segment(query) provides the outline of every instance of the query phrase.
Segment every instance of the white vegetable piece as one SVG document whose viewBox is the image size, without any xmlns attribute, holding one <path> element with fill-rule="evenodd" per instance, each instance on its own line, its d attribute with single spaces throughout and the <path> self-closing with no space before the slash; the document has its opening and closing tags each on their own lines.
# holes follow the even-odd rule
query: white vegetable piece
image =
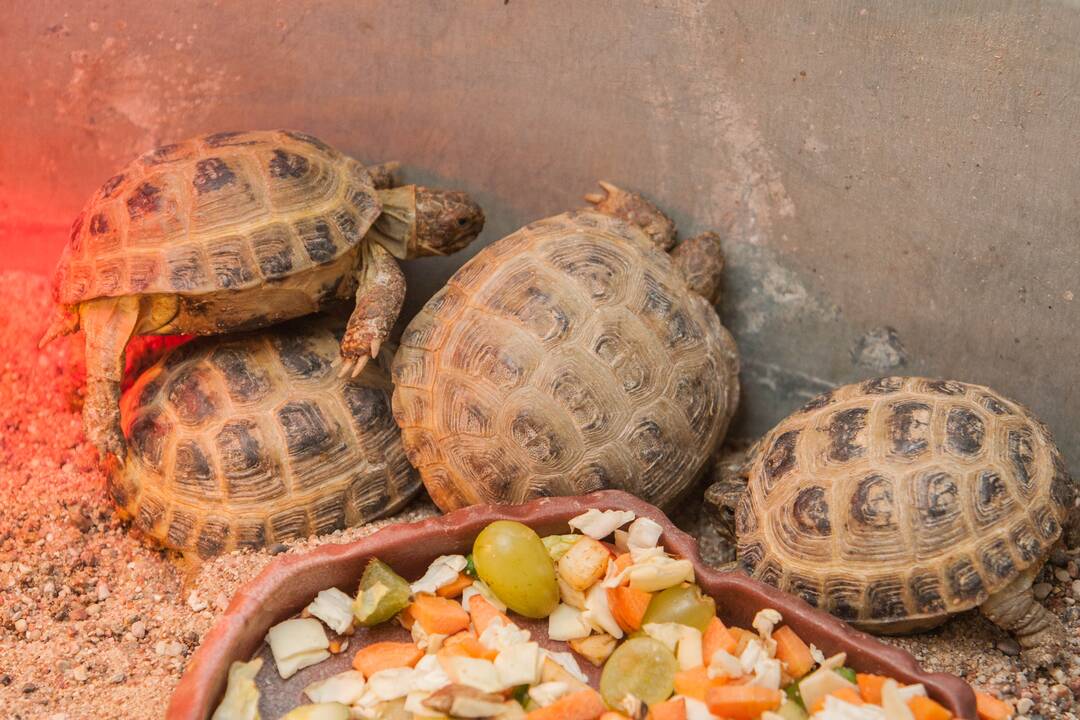
<svg viewBox="0 0 1080 720">
<path fill-rule="evenodd" d="M 359 704 L 365 705 L 402 698 L 415 689 L 416 679 L 416 671 L 412 668 L 391 668 L 376 672 L 367 679 L 367 689 Z"/>
<path fill-rule="evenodd" d="M 499 680 L 503 687 L 515 687 L 521 685 L 532 685 L 538 682 L 540 678 L 541 665 L 543 658 L 537 643 L 533 642 L 526 642 L 506 648 L 499 653 L 494 660 L 494 664 Z"/>
<path fill-rule="evenodd" d="M 926 697 L 927 693 L 924 686 L 920 683 L 903 686 L 898 687 L 898 695 L 905 704 L 915 697 L 919 696 Z"/>
<path fill-rule="evenodd" d="M 642 517 L 635 519 L 628 529 L 627 546 L 629 550 L 641 550 L 656 547 L 662 533 L 662 527 L 654 521 L 648 518 Z"/>
<path fill-rule="evenodd" d="M 687 720 L 716 720 L 716 716 L 712 715 L 705 703 L 694 698 L 682 696 L 676 696 L 684 698 L 687 713 L 686 714 Z"/>
<path fill-rule="evenodd" d="M 625 530 L 618 529 L 614 531 L 614 544 L 617 552 L 624 553 L 629 551 L 628 541 L 629 537 L 629 533 Z"/>
<path fill-rule="evenodd" d="M 410 585 L 410 589 L 413 595 L 421 593 L 434 594 L 438 589 L 455 581 L 467 565 L 467 559 L 462 555 L 444 555 L 435 559 L 428 568 L 423 577 Z"/>
<path fill-rule="evenodd" d="M 758 661 L 754 667 L 753 672 L 754 676 L 749 683 L 749 685 L 758 686 L 776 690 L 780 689 L 781 677 L 781 664 L 779 660 L 764 658 Z"/>
<path fill-rule="evenodd" d="M 414 718 L 446 718 L 445 714 L 437 711 L 425 705 L 424 701 L 430 697 L 430 692 L 417 690 L 407 694 L 404 706 L 404 710 Z"/>
<path fill-rule="evenodd" d="M 580 610 L 561 602 L 548 618 L 548 634 L 551 640 L 563 641 L 587 637 L 591 631 L 589 624 L 585 621 Z"/>
<path fill-rule="evenodd" d="M 282 717 L 281 720 L 349 720 L 350 716 L 349 706 L 335 702 L 302 705 L 295 708 Z"/>
<path fill-rule="evenodd" d="M 643 563 L 635 563 L 628 568 L 627 573 L 630 587 L 648 592 L 657 592 L 684 582 L 694 582 L 694 572 L 693 567 L 689 560 L 677 560 L 667 557 L 654 557 Z"/>
<path fill-rule="evenodd" d="M 301 669 L 315 664 L 329 657 L 329 642 L 322 624 L 314 618 L 289 619 L 270 628 L 267 637 L 279 675 L 285 680 Z"/>
<path fill-rule="evenodd" d="M 887 720 L 914 720 L 914 715 L 900 694 L 898 682 L 890 678 L 883 683 L 882 690 L 882 706 Z"/>
<path fill-rule="evenodd" d="M 303 692 L 314 703 L 336 702 L 348 705 L 358 702 L 363 695 L 366 685 L 363 674 L 354 670 L 349 670 L 326 678 L 308 685 Z"/>
<path fill-rule="evenodd" d="M 813 707 L 821 698 L 845 687 L 857 691 L 857 686 L 843 677 L 832 668 L 824 665 L 799 681 L 798 686 L 806 707 Z"/>
<path fill-rule="evenodd" d="M 345 634 L 353 626 L 353 612 L 352 608 L 353 600 L 350 596 L 335 587 L 320 591 L 313 602 L 306 608 L 309 613 L 323 622 L 338 634 Z"/>
<path fill-rule="evenodd" d="M 568 522 L 569 526 L 597 540 L 601 540 L 613 534 L 615 530 L 635 520 L 635 514 L 630 511 L 608 510 L 603 511 L 591 509 L 586 512 L 573 518 Z"/>
<path fill-rule="evenodd" d="M 502 612 L 506 611 L 507 607 L 481 579 L 474 579 L 473 583 L 463 590 L 461 602 L 463 608 L 469 613 L 469 606 L 468 602 L 470 598 L 476 595 L 480 595 L 483 597 L 497 609 Z"/>
<path fill-rule="evenodd" d="M 226 691 L 221 702 L 213 714 L 211 720 L 259 720 L 258 704 L 259 700 L 259 694 L 254 679 L 264 663 L 260 657 L 249 662 L 245 663 L 234 661 L 230 666 Z"/>
<path fill-rule="evenodd" d="M 480 643 L 489 648 L 499 652 L 511 646 L 529 642 L 531 638 L 530 632 L 512 624 L 505 624 L 502 620 L 492 621 L 478 639 Z"/>
<path fill-rule="evenodd" d="M 742 666 L 738 658 L 721 649 L 716 651 L 710 661 L 707 672 L 709 678 L 740 678 L 743 674 Z"/>
<path fill-rule="evenodd" d="M 611 635 L 617 639 L 622 638 L 624 634 L 610 610 L 607 597 L 607 589 L 601 584 L 595 584 L 586 595 L 585 604 L 586 608 L 582 615 L 583 619 L 597 630 Z"/>
<path fill-rule="evenodd" d="M 566 682 L 553 681 L 534 685 L 528 689 L 528 694 L 537 705 L 544 707 L 550 705 L 569 692 L 569 686 Z"/>
<path fill-rule="evenodd" d="M 814 715 L 815 720 L 888 720 L 883 709 L 873 705 L 856 705 L 846 702 L 835 696 L 826 696 L 823 710 Z"/>
<path fill-rule="evenodd" d="M 743 651 L 739 656 L 739 660 L 743 673 L 748 674 L 752 672 L 754 668 L 760 660 L 769 658 L 764 646 L 760 640 L 756 639 L 751 639 L 747 643 Z"/>
<path fill-rule="evenodd" d="M 444 660 L 444 667 L 448 676 L 453 682 L 469 686 L 484 692 L 498 692 L 506 687 L 501 682 L 495 666 L 491 661 L 477 658 L 455 656 Z"/>
<path fill-rule="evenodd" d="M 588 683 L 588 678 L 581 670 L 577 662 L 572 653 L 564 651 L 562 652 L 554 652 L 546 650 L 543 653 L 554 662 L 560 666 L 565 670 L 574 678 L 584 683 Z"/>
<path fill-rule="evenodd" d="M 416 690 L 428 692 L 437 690 L 451 683 L 450 679 L 443 668 L 436 655 L 426 655 L 418 661 L 414 669 L 413 684 Z"/>
</svg>

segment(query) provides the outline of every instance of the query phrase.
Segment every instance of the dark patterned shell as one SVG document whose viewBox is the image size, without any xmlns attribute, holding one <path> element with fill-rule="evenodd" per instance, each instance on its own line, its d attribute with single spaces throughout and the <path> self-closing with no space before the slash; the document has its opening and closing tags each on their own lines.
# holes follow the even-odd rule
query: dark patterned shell
<svg viewBox="0 0 1080 720">
<path fill-rule="evenodd" d="M 298 321 L 262 333 L 200 339 L 177 348 L 142 374 L 122 399 L 123 428 L 131 446 L 125 467 L 110 480 L 114 500 L 132 515 L 137 526 L 166 546 L 206 557 L 240 547 L 258 548 L 271 543 L 344 528 L 395 512 L 417 492 L 421 483 L 406 458 L 390 408 L 390 382 L 374 362 L 354 381 L 339 379 L 333 364 L 340 354 L 336 335 L 306 320 L 306 331 Z"/>
<path fill-rule="evenodd" d="M 193 295 L 255 287 L 264 282 L 286 278 L 331 261 L 354 248 L 382 209 L 364 166 L 313 137 L 293 131 L 254 131 L 207 135 L 155 149 L 134 161 L 102 186 L 74 222 L 69 243 L 64 249 L 54 282 L 58 303 L 69 305 L 99 297 L 157 293 Z"/>
<path fill-rule="evenodd" d="M 692 484 L 725 431 L 737 399 L 737 353 L 734 342 L 707 301 L 690 290 L 666 253 L 654 248 L 637 228 L 596 212 L 582 211 L 538 221 L 490 245 L 459 270 L 408 326 L 394 363 L 394 410 L 407 451 L 435 502 L 445 510 L 480 502 L 521 502 L 536 496 L 577 494 L 604 488 L 622 488 L 667 508 Z"/>
<path fill-rule="evenodd" d="M 1060 533 L 1074 490 L 1048 429 L 1022 407 L 984 387 L 951 381 L 888 377 L 842 387 L 816 398 L 764 436 L 749 466 L 749 487 L 736 514 L 740 563 L 747 572 L 852 622 L 871 627 L 938 618 L 977 606 L 1029 566 L 1041 562 Z"/>
</svg>

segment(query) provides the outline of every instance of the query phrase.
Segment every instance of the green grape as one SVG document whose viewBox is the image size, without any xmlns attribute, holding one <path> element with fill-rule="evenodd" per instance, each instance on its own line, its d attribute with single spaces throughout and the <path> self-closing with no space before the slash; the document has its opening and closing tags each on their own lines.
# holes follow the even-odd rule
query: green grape
<svg viewBox="0 0 1080 720">
<path fill-rule="evenodd" d="M 715 602 L 713 598 L 703 594 L 698 586 L 694 584 L 684 583 L 656 593 L 651 600 L 641 623 L 677 623 L 693 627 L 704 632 L 711 620 L 716 615 Z"/>
<path fill-rule="evenodd" d="M 604 666 L 600 681 L 600 691 L 606 704 L 612 709 L 623 710 L 620 703 L 630 693 L 648 705 L 664 701 L 673 693 L 677 663 L 674 654 L 661 643 L 649 637 L 636 637 L 628 640 L 615 649 Z"/>
<path fill-rule="evenodd" d="M 497 597 L 511 609 L 524 616 L 532 618 L 545 618 L 558 606 L 559 596 L 554 564 L 539 536 L 530 528 L 519 522 L 502 520 L 491 523 L 477 537 L 474 543 L 473 553 L 476 569 L 481 580 L 488 585 Z"/>
<path fill-rule="evenodd" d="M 857 683 L 857 675 L 855 670 L 846 666 L 842 666 L 834 669 L 836 670 L 834 671 L 852 683 Z"/>
<path fill-rule="evenodd" d="M 784 720 L 805 720 L 809 717 L 806 710 L 798 703 L 787 699 L 776 712 Z"/>
<path fill-rule="evenodd" d="M 367 565 L 361 578 L 358 594 L 353 603 L 353 613 L 359 625 L 369 627 L 385 622 L 407 607 L 410 601 L 411 590 L 408 582 L 394 572 L 388 565 L 377 559 L 371 559 Z"/>
</svg>

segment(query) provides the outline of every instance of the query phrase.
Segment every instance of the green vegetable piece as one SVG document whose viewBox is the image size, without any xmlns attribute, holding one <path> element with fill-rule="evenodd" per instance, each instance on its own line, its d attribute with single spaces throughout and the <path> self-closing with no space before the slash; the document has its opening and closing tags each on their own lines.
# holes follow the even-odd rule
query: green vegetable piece
<svg viewBox="0 0 1080 720">
<path fill-rule="evenodd" d="M 558 562 L 575 543 L 581 539 L 582 535 L 570 534 L 566 535 L 557 535 L 545 536 L 542 540 L 549 554 L 554 562 Z"/>
<path fill-rule="evenodd" d="M 523 705 L 527 702 L 529 698 L 528 692 L 530 685 L 519 685 L 512 690 L 512 698 Z"/>
<path fill-rule="evenodd" d="M 373 720 L 413 720 L 413 714 L 405 710 L 405 699 L 396 699 L 398 700 L 385 701 L 376 705 L 374 709 L 375 714 Z"/>
<path fill-rule="evenodd" d="M 671 622 L 690 626 L 704 632 L 712 618 L 716 615 L 715 602 L 713 598 L 703 594 L 696 584 L 683 583 L 661 591 L 653 596 L 643 618 L 642 624 Z"/>
<path fill-rule="evenodd" d="M 798 703 L 787 699 L 776 712 L 779 716 L 785 720 L 807 720 L 809 716 L 806 710 Z"/>
<path fill-rule="evenodd" d="M 789 702 L 797 704 L 800 708 L 805 710 L 805 703 L 802 697 L 798 683 L 796 682 L 784 688 L 788 703 Z"/>
<path fill-rule="evenodd" d="M 474 561 L 479 577 L 506 606 L 527 618 L 546 618 L 558 606 L 559 596 L 554 564 L 539 536 L 530 528 L 519 522 L 502 520 L 491 523 L 475 539 L 473 551 Z"/>
<path fill-rule="evenodd" d="M 469 553 L 466 557 L 466 566 L 463 572 L 470 577 L 474 578 L 478 578 L 475 564 L 473 554 Z"/>
<path fill-rule="evenodd" d="M 353 603 L 353 613 L 359 625 L 366 627 L 374 626 L 391 619 L 409 605 L 411 593 L 410 584 L 379 559 L 371 559 L 367 565 L 361 578 L 358 594 Z"/>
<path fill-rule="evenodd" d="M 837 673 L 852 683 L 857 683 L 857 675 L 855 670 L 846 666 L 842 666 L 835 669 L 836 674 Z"/>
<path fill-rule="evenodd" d="M 674 654 L 661 643 L 649 637 L 637 637 L 626 641 L 615 649 L 604 666 L 600 681 L 600 692 L 606 704 L 613 710 L 625 711 L 621 704 L 627 694 L 631 694 L 648 705 L 664 701 L 671 695 L 674 689 L 674 680 L 678 665 Z"/>
</svg>

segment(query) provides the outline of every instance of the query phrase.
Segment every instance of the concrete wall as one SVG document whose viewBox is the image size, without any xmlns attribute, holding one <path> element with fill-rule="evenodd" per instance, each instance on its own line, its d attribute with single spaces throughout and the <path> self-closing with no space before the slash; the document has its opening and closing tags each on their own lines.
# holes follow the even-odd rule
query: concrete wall
<svg viewBox="0 0 1080 720">
<path fill-rule="evenodd" d="M 902 362 L 897 370 L 987 383 L 1036 409 L 1052 425 L 1075 468 L 1080 457 L 1076 388 L 1080 279 L 1080 10 L 1075 3 L 917 0 L 873 3 L 824 0 L 609 2 L 495 0 L 460 2 L 36 2 L 0 7 L 0 268 L 50 269 L 71 219 L 94 188 L 139 151 L 202 131 L 281 126 L 304 129 L 365 160 L 400 159 L 409 179 L 458 186 L 475 194 L 490 213 L 486 243 L 535 218 L 573 207 L 598 177 L 647 192 L 672 213 L 685 232 L 728 226 L 729 269 L 723 315 L 744 349 L 744 399 L 736 432 L 752 436 L 828 385 L 865 377 Z M 440 285 L 465 256 L 411 264 L 409 314 Z"/>
</svg>

